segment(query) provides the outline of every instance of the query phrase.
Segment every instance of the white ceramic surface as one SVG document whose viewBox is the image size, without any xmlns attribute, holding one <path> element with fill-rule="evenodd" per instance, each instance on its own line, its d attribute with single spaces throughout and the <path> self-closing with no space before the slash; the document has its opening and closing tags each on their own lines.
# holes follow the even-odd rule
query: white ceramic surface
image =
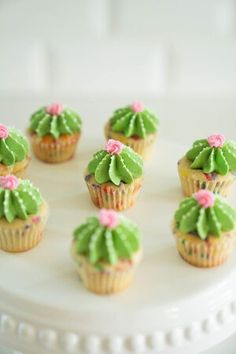
<svg viewBox="0 0 236 354">
<path fill-rule="evenodd" d="M 0 253 L 0 343 L 27 354 L 106 353 L 177 353 L 198 352 L 214 345 L 234 333 L 236 324 L 236 263 L 235 252 L 226 264 L 218 268 L 206 270 L 193 267 L 184 262 L 177 253 L 170 226 L 173 213 L 182 197 L 176 170 L 176 162 L 183 152 L 182 146 L 166 141 L 159 141 L 156 150 L 156 156 L 146 165 L 145 184 L 137 205 L 125 214 L 138 223 L 143 234 L 144 258 L 133 284 L 128 290 L 121 294 L 113 296 L 99 296 L 89 293 L 79 281 L 69 254 L 72 230 L 88 216 L 98 211 L 91 203 L 82 176 L 87 162 L 93 151 L 102 147 L 102 139 L 83 143 L 74 160 L 60 165 L 48 165 L 33 159 L 29 175 L 49 202 L 51 213 L 44 240 L 36 249 L 23 254 L 15 254 Z M 236 186 L 230 200 L 235 204 Z"/>
</svg>

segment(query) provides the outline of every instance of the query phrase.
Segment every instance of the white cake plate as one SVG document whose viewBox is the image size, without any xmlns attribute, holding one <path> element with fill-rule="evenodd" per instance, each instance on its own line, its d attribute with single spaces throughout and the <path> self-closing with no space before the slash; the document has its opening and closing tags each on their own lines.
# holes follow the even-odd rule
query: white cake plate
<svg viewBox="0 0 236 354">
<path fill-rule="evenodd" d="M 125 214 L 139 224 L 143 235 L 144 259 L 138 270 L 134 283 L 128 290 L 121 294 L 110 296 L 98 296 L 88 292 L 80 282 L 69 254 L 69 249 L 73 229 L 88 216 L 97 212 L 96 208 L 91 204 L 82 175 L 87 162 L 93 152 L 102 146 L 94 141 L 91 145 L 84 140 L 76 158 L 67 163 L 59 165 L 48 165 L 34 159 L 31 164 L 30 175 L 34 183 L 38 185 L 50 205 L 51 213 L 45 237 L 39 246 L 31 251 L 21 254 L 10 254 L 0 251 L 0 344 L 27 354 L 46 354 L 89 353 L 93 354 L 118 353 L 197 353 L 222 341 L 236 331 L 236 252 L 226 264 L 214 269 L 199 269 L 185 263 L 177 254 L 170 226 L 173 213 L 182 197 L 176 170 L 176 162 L 185 150 L 183 146 L 162 141 L 158 143 L 156 157 L 146 165 L 145 184 L 136 206 Z M 235 202 L 235 189 L 229 201 Z"/>
</svg>

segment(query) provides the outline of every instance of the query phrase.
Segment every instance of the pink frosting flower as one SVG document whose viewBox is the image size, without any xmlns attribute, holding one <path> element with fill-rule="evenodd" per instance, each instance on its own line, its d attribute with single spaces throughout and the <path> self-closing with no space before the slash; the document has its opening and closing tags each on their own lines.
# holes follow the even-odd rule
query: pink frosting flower
<svg viewBox="0 0 236 354">
<path fill-rule="evenodd" d="M 19 184 L 19 181 L 16 176 L 12 175 L 7 175 L 9 176 L 1 176 L 0 179 L 0 187 L 4 189 L 13 190 L 17 188 Z"/>
<path fill-rule="evenodd" d="M 123 150 L 124 144 L 123 144 L 119 141 L 113 139 L 109 139 L 106 144 L 105 148 L 107 152 L 113 155 L 117 155 L 118 154 Z"/>
<path fill-rule="evenodd" d="M 5 139 L 7 138 L 9 134 L 9 130 L 8 129 L 5 125 L 1 124 L 0 125 L 0 139 Z"/>
<path fill-rule="evenodd" d="M 118 214 L 114 210 L 110 209 L 101 209 L 100 213 L 99 214 L 99 218 L 100 224 L 107 227 L 111 229 L 115 228 L 118 224 L 119 223 Z"/>
<path fill-rule="evenodd" d="M 132 110 L 136 113 L 141 112 L 144 110 L 144 105 L 140 102 L 134 102 L 131 106 Z"/>
<path fill-rule="evenodd" d="M 210 136 L 209 136 L 207 140 L 208 140 L 208 144 L 212 147 L 221 147 L 223 146 L 225 141 L 225 137 L 223 135 L 219 134 L 214 134 Z"/>
<path fill-rule="evenodd" d="M 199 204 L 200 205 L 205 208 L 208 208 L 213 206 L 214 205 L 215 197 L 213 193 L 207 190 L 203 190 L 203 189 L 195 193 L 195 198 Z"/>
<path fill-rule="evenodd" d="M 46 112 L 52 115 L 57 116 L 59 115 L 63 112 L 63 108 L 64 109 L 62 104 L 58 103 L 54 103 L 50 105 L 46 108 Z"/>
</svg>

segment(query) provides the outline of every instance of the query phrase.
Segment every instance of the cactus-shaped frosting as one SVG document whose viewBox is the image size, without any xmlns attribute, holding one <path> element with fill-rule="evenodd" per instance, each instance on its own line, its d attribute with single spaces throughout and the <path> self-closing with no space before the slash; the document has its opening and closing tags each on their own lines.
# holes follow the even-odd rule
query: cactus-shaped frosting
<svg viewBox="0 0 236 354">
<path fill-rule="evenodd" d="M 143 161 L 141 157 L 137 154 L 130 148 L 124 145 L 121 142 L 111 139 L 107 143 L 105 149 L 98 152 L 94 154 L 93 158 L 90 162 L 88 166 L 88 172 L 94 175 L 96 182 L 100 184 L 107 182 L 111 182 L 118 186 L 121 182 L 129 184 L 133 182 L 135 178 L 141 177 L 143 173 Z"/>
<path fill-rule="evenodd" d="M 215 172 L 221 175 L 226 175 L 230 171 L 236 171 L 236 143 L 229 141 L 225 141 L 224 135 L 216 134 L 208 137 L 208 139 L 203 139 L 195 141 L 192 148 L 187 152 L 186 156 L 191 162 L 191 168 L 196 169 L 202 169 L 204 173 L 210 173 Z"/>
<path fill-rule="evenodd" d="M 37 213 L 42 202 L 42 198 L 40 193 L 38 189 L 32 185 L 32 183 L 28 180 L 21 180 L 16 177 L 12 175 L 6 176 L 0 176 L 0 218 L 4 218 L 10 223 L 17 218 L 25 220 L 29 215 L 33 215 Z"/>
<path fill-rule="evenodd" d="M 96 264 L 100 262 L 105 262 L 111 264 L 116 264 L 120 259 L 128 260 L 132 258 L 133 254 L 140 249 L 140 235 L 137 226 L 127 219 L 112 210 L 102 209 L 100 212 L 99 217 L 89 217 L 84 224 L 83 224 L 74 231 L 74 236 L 75 246 L 77 254 L 81 254 L 87 257 L 91 264 Z"/>
<path fill-rule="evenodd" d="M 179 208 L 175 214 L 175 220 L 177 228 L 182 232 L 187 233 L 196 233 L 201 239 L 205 240 L 208 235 L 219 237 L 222 232 L 230 231 L 236 227 L 236 210 L 229 205 L 223 198 L 207 190 L 200 190 L 191 197 L 185 198 L 180 204 Z"/>
<path fill-rule="evenodd" d="M 158 127 L 159 122 L 157 117 L 152 113 L 148 110 L 144 108 L 143 104 L 139 102 L 134 102 L 134 103 L 123 108 L 117 109 L 114 113 L 109 122 L 111 126 L 112 131 L 117 132 L 122 132 L 126 137 L 130 137 L 137 136 L 135 137 L 145 138 L 148 134 L 152 134 L 156 132 Z"/>
<path fill-rule="evenodd" d="M 18 131 L 12 128 L 9 128 L 4 125 L 0 124 L 0 163 L 1 163 L 7 166 L 10 166 L 25 159 L 28 156 L 29 152 L 29 145 L 27 139 Z"/>
<path fill-rule="evenodd" d="M 81 119 L 79 115 L 70 109 L 66 107 L 59 103 L 54 103 L 46 107 L 41 108 L 32 115 L 31 118 L 29 130 L 33 133 L 35 133 L 40 137 L 42 137 L 49 134 L 50 135 L 57 139 L 60 135 L 67 134 L 71 135 L 72 134 L 81 132 Z"/>
</svg>

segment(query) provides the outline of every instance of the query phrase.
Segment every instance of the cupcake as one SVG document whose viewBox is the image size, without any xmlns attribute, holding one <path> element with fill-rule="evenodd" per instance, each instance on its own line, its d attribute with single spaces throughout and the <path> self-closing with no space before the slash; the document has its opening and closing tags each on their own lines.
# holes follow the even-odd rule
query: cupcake
<svg viewBox="0 0 236 354">
<path fill-rule="evenodd" d="M 11 174 L 13 174 L 18 177 L 22 178 L 25 176 L 28 165 L 30 161 L 29 150 L 29 145 L 27 139 L 18 131 L 12 128 L 8 128 L 8 127 L 0 123 L 0 176 L 5 176 Z"/>
<path fill-rule="evenodd" d="M 74 238 L 72 244 L 72 256 L 76 264 L 78 273 L 82 281 L 89 291 L 99 294 L 111 294 L 120 292 L 129 286 L 133 278 L 136 267 L 141 258 L 140 234 L 136 225 L 129 220 L 112 210 L 102 209 L 99 214 L 99 217 L 89 217 L 84 224 L 83 224 L 74 231 Z"/>
<path fill-rule="evenodd" d="M 14 175 L 0 176 L 0 249 L 9 252 L 21 252 L 29 250 L 38 244 L 42 237 L 47 217 L 47 206 L 38 189 L 33 186 L 29 180 L 24 180 L 18 179 Z"/>
<path fill-rule="evenodd" d="M 212 267 L 217 266 L 226 261 L 233 248 L 236 232 L 236 210 L 229 205 L 222 197 L 207 190 L 200 190 L 191 197 L 185 198 L 180 204 L 179 208 L 176 212 L 174 218 L 174 232 L 178 251 L 184 260 L 193 265 L 199 267 Z"/>
<path fill-rule="evenodd" d="M 72 158 L 75 152 L 78 141 L 80 137 L 81 127 L 81 119 L 78 114 L 58 103 L 54 103 L 46 107 L 41 108 L 31 116 L 29 131 L 32 139 L 32 148 L 37 158 L 45 162 L 52 163 L 60 163 Z"/>
<path fill-rule="evenodd" d="M 121 142 L 110 139 L 106 144 L 105 149 L 97 152 L 89 163 L 85 173 L 85 180 L 93 202 L 97 207 L 102 208 L 113 209 L 119 211 L 132 207 L 141 188 L 143 180 L 143 163 L 142 158 L 129 147 L 125 146 Z"/>
<path fill-rule="evenodd" d="M 158 126 L 158 118 L 152 113 L 144 107 L 142 103 L 138 102 L 134 102 L 134 103 L 128 106 L 116 110 L 113 115 L 108 122 L 105 127 L 105 135 L 107 139 L 114 139 L 120 141 L 126 145 L 131 147 L 134 151 L 141 155 L 146 160 L 149 156 L 153 146 L 156 139 Z"/>
<path fill-rule="evenodd" d="M 228 196 L 230 188 L 236 178 L 236 143 L 231 141 L 225 141 L 224 135 L 216 134 L 208 137 L 208 139 L 203 139 L 195 141 L 192 148 L 187 153 L 178 163 L 178 170 L 183 192 L 187 196 L 191 196 L 192 194 L 200 189 L 207 189 L 215 193 L 219 193 L 223 196 Z"/>
</svg>

